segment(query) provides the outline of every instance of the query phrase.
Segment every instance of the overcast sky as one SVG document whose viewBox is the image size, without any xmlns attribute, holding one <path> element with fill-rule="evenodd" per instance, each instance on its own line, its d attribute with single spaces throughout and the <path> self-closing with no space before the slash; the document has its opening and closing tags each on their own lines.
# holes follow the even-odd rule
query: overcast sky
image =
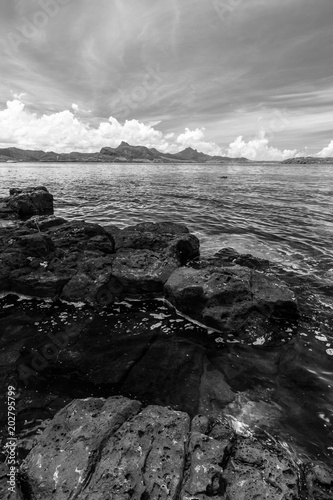
<svg viewBox="0 0 333 500">
<path fill-rule="evenodd" d="M 207 153 L 246 156 L 251 159 L 281 159 L 297 155 L 333 155 L 333 0 L 16 0 L 0 0 L 0 147 L 14 146 L 32 149 L 63 151 L 96 151 L 105 146 L 117 146 L 121 140 L 172 152 L 191 146 Z"/>
</svg>

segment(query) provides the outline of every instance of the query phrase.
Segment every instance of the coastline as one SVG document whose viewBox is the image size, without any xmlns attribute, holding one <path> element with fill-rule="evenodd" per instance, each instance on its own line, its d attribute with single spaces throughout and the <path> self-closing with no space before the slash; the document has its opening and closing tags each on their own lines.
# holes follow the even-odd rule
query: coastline
<svg viewBox="0 0 333 500">
<path fill-rule="evenodd" d="M 33 290 L 35 296 L 56 305 L 57 298 L 78 300 L 98 317 L 109 314 L 109 308 L 126 310 L 123 317 L 129 320 L 134 312 L 133 299 L 148 300 L 164 297 L 187 317 L 205 324 L 217 349 L 223 342 L 262 347 L 281 346 L 288 366 L 288 346 L 282 347 L 286 340 L 290 341 L 297 330 L 298 312 L 295 296 L 280 280 L 270 274 L 270 262 L 252 256 L 239 254 L 232 249 L 224 249 L 204 259 L 200 258 L 198 239 L 183 225 L 169 222 L 136 224 L 122 230 L 112 225 L 105 227 L 80 221 L 69 222 L 52 214 L 51 197 L 46 188 L 40 187 L 26 190 L 14 189 L 5 202 L 12 213 L 4 211 L 13 225 L 2 230 L 3 258 L 7 259 L 1 283 L 9 293 Z M 72 340 L 83 357 L 81 367 L 76 353 L 74 367 L 87 372 L 87 381 L 112 381 L 117 386 L 125 377 L 127 391 L 137 394 L 136 402 L 119 397 L 110 415 L 124 429 L 123 439 L 130 439 L 132 421 L 119 420 L 119 403 L 139 407 L 140 393 L 152 383 L 149 377 L 144 381 L 139 370 L 142 354 L 150 353 L 143 367 L 154 366 L 154 360 L 168 364 L 172 373 L 180 373 L 169 388 L 179 392 L 179 404 L 188 404 L 188 413 L 183 411 L 182 418 L 186 425 L 179 430 L 178 439 L 188 444 L 181 449 L 181 460 L 173 472 L 178 477 L 176 491 L 183 489 L 184 498 L 202 491 L 223 495 L 226 491 L 230 497 L 239 500 L 239 484 L 243 485 L 244 496 L 254 489 L 261 499 L 282 490 L 285 499 L 311 494 L 315 498 L 324 498 L 332 492 L 332 471 L 322 462 L 295 462 L 295 456 L 273 441 L 251 433 L 251 428 L 239 418 L 246 407 L 250 417 L 255 407 L 260 416 L 256 424 L 265 429 L 267 411 L 274 423 L 274 411 L 251 400 L 239 400 L 221 373 L 191 340 L 181 341 L 182 353 L 168 352 L 174 341 L 166 335 L 163 339 L 158 337 L 164 318 L 171 315 L 177 325 L 177 312 L 165 304 L 164 309 L 158 309 L 151 303 L 151 319 L 140 323 L 148 325 L 136 337 L 146 336 L 147 347 L 134 346 L 127 330 L 119 330 L 119 340 L 124 350 L 119 352 L 114 345 L 103 354 L 92 351 L 84 337 L 95 338 L 96 326 L 82 317 L 76 328 L 67 326 L 59 339 L 53 332 L 48 339 L 53 342 L 54 360 L 44 357 L 49 355 L 43 343 L 29 361 L 29 349 L 19 358 L 24 382 L 35 384 L 33 380 L 48 372 L 59 372 L 59 358 L 63 377 L 71 361 Z M 84 457 L 67 446 L 64 468 L 60 470 L 56 455 L 58 432 L 54 430 L 65 414 L 81 413 L 86 425 L 86 432 L 98 437 L 89 448 L 93 455 L 100 450 L 99 439 L 106 447 L 117 438 L 114 428 L 103 425 L 103 411 L 99 412 L 106 400 L 97 399 L 90 400 L 96 417 L 102 421 L 97 430 L 92 424 L 85 400 L 77 400 L 62 410 L 33 444 L 19 475 L 20 484 L 24 491 L 28 483 L 37 496 L 49 495 L 46 488 L 54 488 L 54 475 L 57 470 L 70 489 L 85 498 L 92 491 L 81 489 L 85 481 L 77 483 L 77 475 L 65 471 L 80 469 Z M 156 432 L 166 430 L 161 443 L 179 456 L 179 448 L 174 450 L 165 419 L 178 421 L 179 411 L 156 405 L 152 407 L 143 402 L 143 411 L 136 411 L 137 418 L 147 430 L 143 431 L 141 447 L 152 434 L 149 418 L 155 419 Z M 116 475 L 103 482 L 103 488 L 112 488 L 120 482 L 137 492 L 144 470 L 138 472 L 128 484 Z M 34 471 L 42 448 L 46 466 L 41 484 Z M 199 461 L 194 450 L 198 442 L 205 461 Z M 120 459 L 127 463 L 125 471 L 132 475 L 131 463 L 123 454 Z M 197 406 L 190 403 L 198 387 L 200 395 Z M 83 477 L 92 477 L 89 460 Z M 197 474 L 196 469 L 199 465 L 211 472 Z M 158 453 L 158 439 L 149 453 Z M 157 471 L 155 480 L 163 485 L 162 478 Z M 106 360 L 111 359 L 115 366 L 111 371 Z M 88 371 L 85 350 L 91 359 Z M 280 470 L 272 481 L 271 470 Z M 219 416 L 224 405 L 225 411 L 222 423 Z M 191 361 L 184 374 L 180 369 Z M 62 495 L 61 488 L 56 483 L 57 494 Z M 32 328 L 29 343 L 34 345 Z M 112 398 L 106 402 L 111 408 L 114 402 Z M 96 471 L 104 465 L 98 461 Z M 185 331 L 191 331 L 186 321 Z M 61 343 L 55 348 L 54 339 Z M 251 291 L 246 290 L 251 280 Z M 75 425 L 70 432 L 77 432 Z"/>
</svg>

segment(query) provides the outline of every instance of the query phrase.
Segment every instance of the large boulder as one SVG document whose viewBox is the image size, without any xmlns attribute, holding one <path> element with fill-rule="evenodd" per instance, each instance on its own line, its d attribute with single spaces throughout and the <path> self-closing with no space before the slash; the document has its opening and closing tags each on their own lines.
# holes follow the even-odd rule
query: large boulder
<svg viewBox="0 0 333 500">
<path fill-rule="evenodd" d="M 46 187 L 42 186 L 30 187 L 23 189 L 10 189 L 10 196 L 1 200 L 0 201 L 0 218 L 15 218 L 26 219 L 34 215 L 49 214 L 53 214 L 53 195 L 49 193 Z"/>
<path fill-rule="evenodd" d="M 161 252 L 177 259 L 180 265 L 184 265 L 189 261 L 199 256 L 199 250 L 200 244 L 198 238 L 190 233 L 185 225 L 168 222 L 155 223 L 149 222 L 143 223 L 128 227 L 115 233 L 115 242 L 116 250 L 126 249 L 147 250 L 155 252 Z"/>
<path fill-rule="evenodd" d="M 225 333 L 235 332 L 251 328 L 256 331 L 257 335 L 265 332 L 264 325 L 268 319 L 281 320 L 295 320 L 298 316 L 297 304 L 294 294 L 281 282 L 276 279 L 268 279 L 264 274 L 246 267 L 235 265 L 231 267 L 221 267 L 214 265 L 207 265 L 207 267 L 200 268 L 184 267 L 175 270 L 165 285 L 166 298 L 180 311 L 208 326 Z"/>
<path fill-rule="evenodd" d="M 163 295 L 163 286 L 174 270 L 199 256 L 199 241 L 194 235 L 190 234 L 188 229 L 185 225 L 168 222 L 154 223 L 149 222 L 127 227 L 122 230 L 110 226 L 105 229 L 114 236 L 116 254 L 113 261 L 113 274 L 121 283 L 125 295 L 132 296 L 149 296 Z"/>
</svg>

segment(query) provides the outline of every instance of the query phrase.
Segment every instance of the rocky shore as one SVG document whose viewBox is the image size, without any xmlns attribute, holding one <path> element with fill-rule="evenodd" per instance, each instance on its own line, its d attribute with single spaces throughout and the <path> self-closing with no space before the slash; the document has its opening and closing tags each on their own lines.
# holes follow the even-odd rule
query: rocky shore
<svg viewBox="0 0 333 500">
<path fill-rule="evenodd" d="M 155 329 L 163 324 L 144 323 L 136 336 L 131 335 L 131 316 L 135 316 L 134 306 L 123 301 L 131 299 L 149 300 L 163 299 L 171 316 L 173 309 L 214 331 L 221 341 L 232 336 L 244 345 L 283 342 L 297 326 L 299 312 L 295 294 L 271 273 L 269 262 L 247 255 L 240 255 L 232 249 L 224 249 L 208 259 L 200 259 L 200 242 L 184 225 L 173 223 L 142 223 L 121 230 L 112 224 L 104 227 L 80 221 L 68 221 L 53 215 L 53 197 L 44 186 L 25 190 L 12 189 L 9 197 L 0 201 L 0 262 L 0 291 L 67 303 L 85 303 L 99 318 L 88 322 L 77 319 L 75 332 L 68 333 L 66 343 L 59 347 L 55 361 L 47 356 L 43 343 L 33 326 L 26 329 L 24 316 L 6 316 L 0 321 L 4 334 L 1 340 L 6 357 L 0 376 L 8 382 L 9 365 L 18 370 L 38 371 L 37 364 L 23 365 L 30 343 L 34 346 L 33 353 L 42 353 L 48 361 L 42 370 L 54 371 L 63 381 L 70 372 L 83 381 L 138 395 L 160 390 L 164 384 L 169 394 L 160 396 L 162 405 L 148 405 L 120 396 L 107 399 L 91 398 L 65 403 L 41 436 L 26 448 L 30 452 L 22 465 L 18 481 L 22 499 L 121 499 L 137 498 L 141 500 L 157 498 L 191 500 L 213 497 L 227 500 L 276 499 L 331 499 L 333 494 L 333 474 L 324 464 L 300 464 L 272 438 L 254 438 L 241 428 L 233 415 L 235 396 L 221 373 L 205 356 L 203 348 L 189 340 L 175 340 L 156 336 Z M 108 308 L 119 303 L 124 303 L 126 324 L 118 336 L 115 327 L 113 339 L 102 335 L 103 314 L 108 314 Z M 173 379 L 163 372 L 163 365 L 173 368 Z M 159 320 L 165 315 L 153 308 L 152 316 Z M 178 399 L 185 411 L 175 411 L 175 403 Z M 147 374 L 145 381 L 140 378 L 142 364 Z M 183 347 L 174 353 L 175 342 Z M 223 407 L 227 408 L 223 418 L 219 416 Z M 29 401 L 32 393 L 23 388 Z"/>
<path fill-rule="evenodd" d="M 237 435 L 226 419 L 213 421 L 200 414 L 192 419 L 185 413 L 158 406 L 143 407 L 140 402 L 121 397 L 114 397 L 106 400 L 91 398 L 84 400 L 76 400 L 59 412 L 41 436 L 21 467 L 19 479 L 23 498 L 39 500 L 54 499 L 102 500 L 111 499 L 117 500 L 138 499 L 207 500 L 211 498 L 230 500 L 260 500 L 331 499 L 333 492 L 333 473 L 323 465 L 299 467 L 286 452 L 269 438 L 260 442 L 252 438 Z"/>
<path fill-rule="evenodd" d="M 181 312 L 207 326 L 225 333 L 235 333 L 245 339 L 250 330 L 261 338 L 283 335 L 284 323 L 297 321 L 298 311 L 296 298 L 283 282 L 264 275 L 268 263 L 249 256 L 241 256 L 231 249 L 224 249 L 209 259 L 200 259 L 199 241 L 184 225 L 173 223 L 144 223 L 128 227 L 122 230 L 112 225 L 104 227 L 82 221 L 69 222 L 59 217 L 43 215 L 0 228 L 1 239 L 0 248 L 1 269 L 0 274 L 0 291 L 54 299 L 59 298 L 72 302 L 86 302 L 97 305 L 111 303 L 116 297 L 131 298 L 164 297 Z M 50 202 L 52 197 L 45 188 L 37 187 L 24 192 L 12 190 L 9 198 L 0 202 L 4 214 L 12 219 L 16 215 L 22 217 L 38 213 L 50 213 L 52 206 Z"/>
</svg>

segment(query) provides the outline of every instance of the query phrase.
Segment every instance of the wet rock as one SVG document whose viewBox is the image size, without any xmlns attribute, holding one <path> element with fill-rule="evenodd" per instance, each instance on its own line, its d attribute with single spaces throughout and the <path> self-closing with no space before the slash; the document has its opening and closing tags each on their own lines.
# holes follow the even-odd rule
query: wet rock
<svg viewBox="0 0 333 500">
<path fill-rule="evenodd" d="M 187 470 L 184 476 L 184 481 L 181 498 L 184 500 L 188 499 L 207 500 L 212 497 L 223 498 L 226 487 L 226 483 L 223 477 L 223 465 L 224 457 L 229 447 L 229 441 L 220 441 L 201 433 L 192 430 L 189 443 Z"/>
<path fill-rule="evenodd" d="M 117 252 L 113 260 L 112 271 L 113 276 L 117 278 L 122 284 L 125 295 L 130 296 L 144 295 L 147 296 L 162 295 L 164 285 L 174 270 L 179 267 L 177 260 L 169 256 L 149 250 L 143 250 L 126 249 Z"/>
<path fill-rule="evenodd" d="M 269 269 L 270 265 L 269 260 L 261 259 L 250 254 L 242 254 L 238 253 L 235 249 L 231 248 L 223 248 L 214 255 L 209 261 L 217 265 L 230 267 L 230 265 L 238 265 L 247 267 L 251 269 L 255 269 L 260 271 L 264 271 Z"/>
<path fill-rule="evenodd" d="M 189 418 L 186 414 L 159 407 L 150 406 L 140 412 L 141 403 L 123 398 L 112 397 L 106 401 L 90 398 L 86 400 L 76 400 L 59 413 L 38 440 L 38 444 L 30 453 L 21 468 L 21 484 L 26 491 L 30 490 L 35 500 L 49 498 L 66 500 L 75 494 L 78 499 L 97 500 L 117 496 L 117 498 L 148 498 L 175 499 L 180 489 L 185 458 L 185 441 L 189 428 Z"/>
<path fill-rule="evenodd" d="M 185 225 L 177 223 L 169 222 L 162 222 L 158 223 L 148 222 L 144 222 L 146 223 L 141 223 L 134 226 L 130 226 L 126 229 L 137 232 L 145 232 L 163 234 L 170 234 L 177 235 L 190 233 L 188 229 Z"/>
<path fill-rule="evenodd" d="M 261 273 L 240 266 L 226 267 L 209 266 L 203 269 L 185 268 L 177 269 L 171 276 L 165 285 L 166 298 L 179 310 L 208 326 L 215 328 L 223 332 L 235 332 L 255 325 L 259 332 L 266 330 L 262 324 L 269 318 L 288 320 L 295 320 L 298 316 L 298 311 L 295 296 L 283 283 L 277 280 L 271 281 Z"/>
<path fill-rule="evenodd" d="M 194 235 L 190 234 L 188 229 L 184 225 L 165 222 L 160 223 L 145 223 L 128 227 L 121 231 L 117 232 L 115 238 L 117 250 L 126 248 L 143 249 L 158 252 L 162 252 L 175 258 L 179 261 L 179 264 L 183 264 L 199 256 L 199 241 Z"/>
<path fill-rule="evenodd" d="M 210 363 L 205 359 L 204 364 L 204 368 L 200 383 L 200 391 L 199 412 L 205 415 L 216 418 L 221 412 L 221 410 L 235 399 L 235 395 L 226 381 L 222 373 L 218 370 Z"/>
<path fill-rule="evenodd" d="M 331 500 L 333 497 L 333 470 L 326 465 L 322 463 L 316 463 L 308 465 L 305 476 L 307 489 L 309 496 L 308 495 L 309 500 Z"/>
<path fill-rule="evenodd" d="M 1 218 L 16 218 L 25 219 L 34 215 L 47 214 L 53 214 L 53 197 L 44 186 L 39 186 L 37 187 L 31 187 L 23 189 L 10 189 L 10 196 L 1 200 L 0 201 L 0 214 Z"/>
<path fill-rule="evenodd" d="M 247 500 L 251 499 L 262 500 L 293 500 L 300 498 L 298 481 L 299 471 L 291 460 L 282 450 L 270 448 L 259 442 L 253 439 L 247 439 L 239 438 L 237 444 L 232 448 L 232 453 L 225 469 L 223 476 L 227 484 L 226 491 L 227 498 L 231 500 Z"/>
<path fill-rule="evenodd" d="M 64 224 L 68 221 L 60 217 L 52 216 L 39 216 L 37 217 L 32 218 L 34 219 L 28 220 L 25 224 L 25 226 L 31 229 L 36 229 L 42 231 L 42 232 L 50 228 Z"/>
<path fill-rule="evenodd" d="M 60 411 L 37 439 L 34 447 L 22 464 L 19 475 L 21 490 L 36 500 L 48 498 L 67 500 L 74 497 L 80 500 L 103 500 L 107 498 L 127 499 L 132 498 L 144 499 L 155 498 L 169 500 L 207 500 L 213 497 L 234 500 L 294 500 L 302 497 L 299 481 L 301 471 L 289 456 L 284 448 L 270 442 L 236 436 L 224 420 L 211 421 L 199 415 L 194 418 L 190 427 L 190 417 L 185 413 L 159 406 L 148 406 L 142 410 L 139 402 L 120 397 L 112 397 L 106 400 L 91 398 L 84 400 L 76 400 Z M 304 498 L 328 500 L 332 483 L 332 471 L 320 465 L 309 467 Z"/>
<path fill-rule="evenodd" d="M 155 340 L 145 354 L 133 368 L 130 373 L 125 382 L 122 389 L 127 393 L 135 393 L 140 399 L 152 401 L 157 404 L 170 405 L 175 408 L 180 407 L 192 415 L 196 414 L 198 410 L 199 398 L 199 387 L 202 373 L 204 349 L 200 346 L 191 342 L 180 339 L 168 339 L 159 339 Z"/>
<path fill-rule="evenodd" d="M 84 500 L 102 500 L 106 498 L 117 498 L 121 499 L 132 498 L 144 499 L 153 498 L 176 500 L 179 494 L 185 461 L 185 451 L 186 439 L 189 429 L 189 417 L 185 413 L 179 412 L 156 406 L 149 406 L 131 420 L 126 422 L 108 442 L 105 447 L 100 461 L 88 486 L 83 492 L 80 498 Z"/>
<path fill-rule="evenodd" d="M 50 237 L 46 235 L 41 233 L 31 234 L 19 237 L 17 243 L 22 247 L 23 251 L 27 256 L 38 257 L 42 257 L 46 256 L 50 253 L 55 250 L 55 246 L 53 242 Z"/>
<path fill-rule="evenodd" d="M 56 274 L 48 272 L 41 267 L 40 270 L 34 271 L 28 268 L 25 268 L 20 270 L 11 272 L 10 277 L 10 291 L 29 296 L 31 295 L 43 298 L 54 298 L 59 295 L 70 279 L 70 273 L 62 274 Z"/>
<path fill-rule="evenodd" d="M 57 414 L 50 425 L 43 433 L 37 444 L 24 462 L 21 469 L 21 482 L 23 489 L 29 491 L 35 500 L 44 500 L 48 498 L 60 499 L 64 500 L 80 493 L 88 481 L 104 448 L 106 443 L 112 434 L 116 432 L 126 420 L 139 412 L 141 406 L 139 402 L 131 401 L 125 398 L 118 398 L 114 397 L 107 400 L 92 398 L 85 400 L 75 400 Z"/>
</svg>

